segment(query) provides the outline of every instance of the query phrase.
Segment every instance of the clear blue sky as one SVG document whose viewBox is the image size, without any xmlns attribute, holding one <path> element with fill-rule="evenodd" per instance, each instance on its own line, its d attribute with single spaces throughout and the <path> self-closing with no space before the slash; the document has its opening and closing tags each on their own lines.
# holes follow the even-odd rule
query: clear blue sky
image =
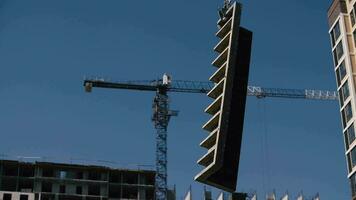
<svg viewBox="0 0 356 200">
<path fill-rule="evenodd" d="M 65 0 L 59 1 L 37 0 L 0 0 L 0 130 L 1 138 L 0 153 L 16 156 L 43 156 L 65 161 L 72 157 L 96 160 L 110 160 L 125 164 L 154 164 L 155 154 L 155 132 L 150 119 L 153 93 L 96 89 L 90 94 L 83 92 L 82 81 L 85 75 L 107 76 L 114 80 L 148 80 L 157 78 L 167 71 L 174 79 L 197 80 L 206 81 L 214 70 L 210 64 L 215 55 L 212 49 L 217 41 L 214 35 L 216 30 L 217 10 L 223 0 L 206 1 L 200 0 L 156 1 L 108 0 Z M 293 196 L 302 190 L 309 196 L 319 191 L 323 200 L 350 199 L 349 185 L 346 176 L 346 164 L 337 102 L 273 99 L 259 100 L 248 97 L 238 191 L 258 191 L 260 196 L 274 189 L 280 194 L 288 190 Z M 267 87 L 327 89 L 335 90 L 335 85 L 326 14 L 330 0 L 274 0 L 268 1 L 244 0 L 243 25 L 254 31 L 253 53 L 249 84 Z M 202 185 L 193 182 L 193 176 L 200 170 L 195 161 L 205 152 L 197 145 L 207 135 L 200 127 L 209 118 L 202 110 L 211 102 L 206 96 L 195 94 L 171 94 L 172 108 L 180 110 L 180 116 L 171 120 L 169 128 L 169 185 L 176 184 L 179 198 L 192 183 L 194 191 L 194 197 L 198 198 L 202 192 Z"/>
</svg>

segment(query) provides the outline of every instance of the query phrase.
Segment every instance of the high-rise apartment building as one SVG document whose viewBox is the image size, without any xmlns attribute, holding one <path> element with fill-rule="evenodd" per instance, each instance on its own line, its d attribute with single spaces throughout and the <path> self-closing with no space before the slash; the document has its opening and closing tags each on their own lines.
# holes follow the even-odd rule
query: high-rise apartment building
<svg viewBox="0 0 356 200">
<path fill-rule="evenodd" d="M 332 51 L 334 62 L 334 69 L 336 76 L 337 89 L 339 94 L 340 109 L 345 147 L 345 153 L 347 164 L 348 176 L 350 183 L 352 195 L 352 199 L 356 200 L 356 141 L 355 128 L 356 100 L 355 80 L 356 76 L 356 4 L 356 0 L 333 0 L 332 4 L 329 9 L 328 12 L 329 31 L 331 40 Z"/>
</svg>

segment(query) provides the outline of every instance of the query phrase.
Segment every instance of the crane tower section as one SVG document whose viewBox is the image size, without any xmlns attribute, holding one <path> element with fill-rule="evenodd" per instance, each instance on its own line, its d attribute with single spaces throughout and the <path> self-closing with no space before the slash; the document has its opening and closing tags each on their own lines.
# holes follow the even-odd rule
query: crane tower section
<svg viewBox="0 0 356 200">
<path fill-rule="evenodd" d="M 236 188 L 239 162 L 243 127 L 247 89 L 252 39 L 252 32 L 244 28 L 240 27 L 241 4 L 235 2 L 227 7 L 225 6 L 219 13 L 220 19 L 217 23 L 219 29 L 216 35 L 220 40 L 214 49 L 218 54 L 217 58 L 211 64 L 216 67 L 216 71 L 209 79 L 214 83 L 214 87 L 206 94 L 214 101 L 206 108 L 205 112 L 211 115 L 211 119 L 202 128 L 208 132 L 206 139 L 201 142 L 200 146 L 207 149 L 207 153 L 202 158 L 198 160 L 198 164 L 205 168 L 194 178 L 198 181 L 230 192 L 234 192 Z"/>
</svg>

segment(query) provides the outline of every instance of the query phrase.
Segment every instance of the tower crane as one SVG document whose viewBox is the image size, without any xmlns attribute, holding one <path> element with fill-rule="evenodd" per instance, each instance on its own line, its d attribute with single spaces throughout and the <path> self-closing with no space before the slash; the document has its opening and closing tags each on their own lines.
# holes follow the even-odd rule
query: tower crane
<svg viewBox="0 0 356 200">
<path fill-rule="evenodd" d="M 214 87 L 214 83 L 210 82 L 190 81 L 186 81 L 180 80 L 172 81 L 170 76 L 164 74 L 162 79 L 147 81 L 120 81 L 116 82 L 99 78 L 90 78 L 84 80 L 84 85 L 86 92 L 91 92 L 93 87 L 99 88 L 120 89 L 156 92 L 153 102 L 153 113 L 152 118 L 156 131 L 156 164 L 155 191 L 155 198 L 158 200 L 167 200 L 167 129 L 171 116 L 178 116 L 178 111 L 170 110 L 168 92 L 187 93 L 199 93 L 204 94 L 209 92 Z M 248 86 L 247 95 L 259 98 L 265 98 L 269 97 L 278 98 L 306 99 L 313 100 L 321 100 L 334 101 L 338 100 L 337 91 L 331 91 L 307 89 L 290 89 L 270 88 L 266 88 L 255 86 Z"/>
</svg>

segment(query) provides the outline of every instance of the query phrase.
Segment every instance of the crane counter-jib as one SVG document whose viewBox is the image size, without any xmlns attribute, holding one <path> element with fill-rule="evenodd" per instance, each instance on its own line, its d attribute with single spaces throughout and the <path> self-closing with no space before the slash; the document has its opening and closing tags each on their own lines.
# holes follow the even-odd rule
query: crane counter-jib
<svg viewBox="0 0 356 200">
<path fill-rule="evenodd" d="M 99 81 L 86 81 L 88 80 L 84 81 L 84 85 L 87 92 L 91 92 L 92 88 L 95 87 L 99 88 L 118 89 L 136 90 L 147 91 L 156 91 L 158 87 L 157 85 L 142 85 L 138 84 L 120 83 L 109 82 Z"/>
</svg>

